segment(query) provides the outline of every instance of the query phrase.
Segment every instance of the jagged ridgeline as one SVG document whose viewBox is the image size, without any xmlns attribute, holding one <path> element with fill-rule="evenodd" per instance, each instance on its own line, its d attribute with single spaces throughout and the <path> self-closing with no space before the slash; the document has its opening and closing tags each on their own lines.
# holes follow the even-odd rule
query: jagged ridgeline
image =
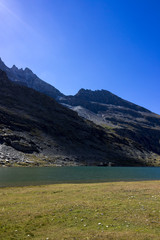
<svg viewBox="0 0 160 240">
<path fill-rule="evenodd" d="M 51 85 L 42 80 L 28 68 L 22 69 L 18 69 L 14 64 L 12 68 L 7 67 L 1 59 L 0 57 L 0 69 L 6 72 L 9 79 L 21 85 L 23 85 L 31 88 L 47 95 L 56 99 L 59 97 L 65 96 L 61 93 L 61 92 Z"/>
<path fill-rule="evenodd" d="M 0 72 L 0 85 L 1 89 L 0 96 L 0 161 L 2 165 L 86 165 L 102 165 L 135 166 L 155 166 L 160 165 L 160 117 L 146 109 L 124 100 L 105 90 L 95 91 L 81 89 L 75 96 L 65 96 L 52 86 L 39 79 L 31 70 L 27 69 L 23 70 L 16 67 L 9 68 L 0 60 L 0 69 L 5 70 Z M 54 98 L 62 104 L 58 104 L 53 98 Z"/>
</svg>

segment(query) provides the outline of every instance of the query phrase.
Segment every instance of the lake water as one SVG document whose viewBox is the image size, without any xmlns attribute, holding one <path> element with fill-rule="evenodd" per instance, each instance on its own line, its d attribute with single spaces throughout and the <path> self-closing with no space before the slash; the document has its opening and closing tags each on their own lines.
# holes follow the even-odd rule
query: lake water
<svg viewBox="0 0 160 240">
<path fill-rule="evenodd" d="M 22 168 L 8 168 L 0 167 L 0 187 L 13 186 L 39 185 L 43 184 L 66 183 L 83 183 L 100 182 L 123 181 L 127 181 L 148 180 L 160 180 L 160 168 L 156 167 L 43 167 L 37 168 L 39 167 L 26 168 L 20 167 Z"/>
</svg>

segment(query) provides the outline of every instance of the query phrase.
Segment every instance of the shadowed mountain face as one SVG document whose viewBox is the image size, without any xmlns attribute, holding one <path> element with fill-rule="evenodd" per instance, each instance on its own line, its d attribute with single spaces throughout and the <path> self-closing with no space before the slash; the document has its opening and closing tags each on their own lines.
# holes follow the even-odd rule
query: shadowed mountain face
<svg viewBox="0 0 160 240">
<path fill-rule="evenodd" d="M 96 91 L 86 90 L 82 89 L 74 96 L 62 97 L 59 101 L 71 109 L 78 112 L 79 115 L 105 128 L 107 132 L 112 131 L 116 135 L 117 135 L 121 138 L 125 138 L 130 143 L 138 143 L 142 147 L 147 150 L 160 154 L 160 116 L 151 112 L 144 108 L 136 105 L 130 102 L 124 100 L 106 90 Z"/>
<path fill-rule="evenodd" d="M 140 166 L 158 164 L 158 161 L 153 162 L 160 157 L 151 151 L 142 147 L 140 144 L 131 142 L 124 138 L 120 137 L 112 131 L 104 131 L 104 128 L 98 126 L 91 122 L 79 117 L 76 112 L 66 108 L 59 104 L 53 99 L 32 89 L 16 84 L 8 79 L 5 73 L 0 70 L 0 156 L 0 165 L 23 165 L 27 164 L 40 165 L 53 165 L 57 164 L 64 165 L 107 165 L 111 163 L 115 165 Z"/>
<path fill-rule="evenodd" d="M 10 80 L 15 82 L 21 85 L 23 85 L 38 91 L 56 99 L 63 96 L 63 94 L 58 90 L 56 88 L 45 82 L 39 78 L 28 68 L 22 69 L 18 69 L 14 64 L 12 68 L 8 68 L 0 58 L 0 69 L 6 72 L 7 75 Z"/>
</svg>

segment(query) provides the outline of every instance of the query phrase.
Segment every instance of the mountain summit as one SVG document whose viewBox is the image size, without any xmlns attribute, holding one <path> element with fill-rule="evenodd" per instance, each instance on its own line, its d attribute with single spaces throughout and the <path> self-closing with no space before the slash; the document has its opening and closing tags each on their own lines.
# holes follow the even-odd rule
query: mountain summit
<svg viewBox="0 0 160 240">
<path fill-rule="evenodd" d="M 38 91 L 56 99 L 63 96 L 63 95 L 61 92 L 51 85 L 42 80 L 28 68 L 22 69 L 23 68 L 19 69 L 14 65 L 10 68 L 5 65 L 1 58 L 0 59 L 0 69 L 6 72 L 7 75 L 10 80 L 15 82 L 21 85 L 24 85 L 28 87 Z"/>
<path fill-rule="evenodd" d="M 102 110 L 105 105 L 103 104 L 118 106 L 120 106 L 132 109 L 133 110 L 139 111 L 150 112 L 150 111 L 144 108 L 125 100 L 106 90 L 97 90 L 93 91 L 88 89 L 83 89 L 83 88 L 79 90 L 77 94 L 73 96 L 69 96 L 65 99 L 67 104 L 67 102 L 73 106 L 75 106 L 77 101 L 78 102 L 81 103 L 79 104 L 85 107 L 86 105 L 86 103 L 90 103 L 96 105 L 96 104 L 101 105 Z M 96 106 L 95 107 L 95 112 L 97 113 L 99 109 L 97 105 L 97 109 L 96 110 Z M 86 108 L 90 109 L 91 105 L 89 108 L 89 106 Z"/>
</svg>

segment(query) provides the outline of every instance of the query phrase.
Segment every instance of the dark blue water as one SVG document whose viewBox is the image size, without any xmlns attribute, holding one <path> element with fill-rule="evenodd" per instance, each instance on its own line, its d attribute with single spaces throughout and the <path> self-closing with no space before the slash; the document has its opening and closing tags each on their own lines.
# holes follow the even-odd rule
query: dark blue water
<svg viewBox="0 0 160 240">
<path fill-rule="evenodd" d="M 44 167 L 38 168 L 34 167 L 30 168 L 5 168 L 1 167 L 0 170 L 0 187 L 13 186 L 39 185 L 43 184 L 66 183 L 89 183 L 93 182 L 95 183 L 102 182 L 121 181 L 156 180 L 160 180 L 160 168 L 156 167 Z"/>
</svg>

